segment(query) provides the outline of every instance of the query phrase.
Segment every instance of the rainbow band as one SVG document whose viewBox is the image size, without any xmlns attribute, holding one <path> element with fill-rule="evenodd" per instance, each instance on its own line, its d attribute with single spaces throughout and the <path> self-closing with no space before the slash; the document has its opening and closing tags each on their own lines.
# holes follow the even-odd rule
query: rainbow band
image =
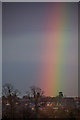
<svg viewBox="0 0 80 120">
<path fill-rule="evenodd" d="M 46 95 L 56 96 L 60 90 L 61 91 L 65 92 L 64 91 L 65 74 L 66 67 L 65 69 L 66 58 L 67 60 L 66 55 L 68 51 L 69 39 L 67 35 L 68 35 L 65 31 L 65 30 L 69 24 L 67 18 L 67 14 L 68 16 L 66 5 L 61 3 L 55 3 L 55 5 L 54 6 L 50 4 L 50 8 L 48 4 L 48 11 L 49 11 L 46 15 L 46 10 L 44 13 L 44 20 L 43 18 L 44 25 L 44 29 L 42 37 L 43 42 L 42 43 L 42 48 L 40 58 L 41 64 L 42 64 L 40 73 L 39 77 L 41 82 L 42 89 L 45 91 Z"/>
<path fill-rule="evenodd" d="M 45 30 L 45 32 L 47 28 L 47 32 L 49 28 L 50 29 L 52 29 L 50 30 L 54 32 L 50 35 L 52 36 L 50 36 L 45 39 L 44 52 L 45 50 L 44 54 L 45 52 L 44 57 L 45 55 L 44 59 L 45 59 L 44 71 L 42 77 L 43 75 L 42 81 L 45 81 L 42 84 L 44 89 L 44 86 L 47 86 L 45 91 L 47 91 L 45 92 L 49 95 L 55 96 L 58 91 L 57 92 L 57 88 L 60 88 L 62 84 L 60 80 L 61 80 L 63 76 L 62 75 L 61 70 L 62 72 L 62 67 L 64 67 L 59 65 L 61 65 L 63 54 L 62 56 L 62 51 L 64 43 L 64 38 L 62 34 L 63 32 L 62 27 L 66 26 L 65 25 L 63 17 L 64 12 L 64 8 L 62 4 L 60 5 L 61 4 L 57 5 L 59 4 L 55 5 L 55 8 L 51 7 L 53 8 L 50 8 L 52 12 L 51 11 L 51 15 L 50 13 L 47 20 L 47 27 Z M 56 11 L 54 12 L 55 16 L 56 17 L 52 17 L 53 11 Z"/>
</svg>

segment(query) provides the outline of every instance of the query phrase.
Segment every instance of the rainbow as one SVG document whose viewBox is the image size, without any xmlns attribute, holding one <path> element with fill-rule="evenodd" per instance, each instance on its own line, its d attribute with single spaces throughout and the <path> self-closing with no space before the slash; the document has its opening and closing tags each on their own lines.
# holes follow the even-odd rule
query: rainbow
<svg viewBox="0 0 80 120">
<path fill-rule="evenodd" d="M 65 72 L 64 74 L 65 65 L 64 65 L 67 58 L 66 57 L 67 48 L 69 43 L 68 36 L 66 35 L 65 34 L 64 30 L 66 27 L 68 23 L 67 18 L 66 20 L 67 15 L 65 15 L 65 13 L 68 14 L 66 10 L 66 5 L 65 5 L 61 3 L 55 3 L 54 7 L 50 2 L 50 8 L 48 4 L 48 10 L 49 12 L 44 11 L 44 18 L 43 20 L 44 24 L 43 28 L 44 28 L 43 34 L 44 33 L 41 38 L 43 40 L 42 44 L 42 48 L 40 57 L 40 61 L 42 65 L 40 71 L 38 78 L 41 82 L 42 83 L 40 83 L 43 90 L 45 91 L 46 95 L 56 96 L 57 95 L 59 91 L 57 90 L 64 91 L 64 80 Z M 48 19 L 45 19 L 46 18 Z"/>
</svg>

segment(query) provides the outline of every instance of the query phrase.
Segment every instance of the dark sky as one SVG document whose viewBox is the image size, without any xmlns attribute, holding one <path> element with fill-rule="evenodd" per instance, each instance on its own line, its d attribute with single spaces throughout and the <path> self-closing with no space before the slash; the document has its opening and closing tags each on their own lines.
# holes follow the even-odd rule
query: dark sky
<svg viewBox="0 0 80 120">
<path fill-rule="evenodd" d="M 61 56 L 60 60 L 65 62 L 59 64 L 63 66 L 64 66 L 65 73 L 62 74 L 65 74 L 61 76 L 65 76 L 60 78 L 65 78 L 65 82 L 63 83 L 64 80 L 61 81 L 63 84 L 58 87 L 56 91 L 62 90 L 67 96 L 77 96 L 78 94 L 78 20 L 77 22 L 78 16 L 78 8 L 77 3 L 59 4 L 55 3 L 3 3 L 3 6 L 2 11 L 3 9 L 2 16 L 3 23 L 2 30 L 3 34 L 2 43 L 2 60 L 3 64 L 2 69 L 2 78 L 3 84 L 6 83 L 10 83 L 20 90 L 23 94 L 24 93 L 28 90 L 30 86 L 35 85 L 44 88 L 41 86 L 43 82 L 42 80 L 36 78 L 40 77 L 41 71 L 41 66 L 43 66 L 43 63 L 51 62 L 45 59 L 47 55 L 45 57 L 44 49 L 48 49 L 42 45 L 45 45 L 45 41 L 44 38 L 49 38 L 50 35 L 53 36 L 53 30 L 56 36 L 59 32 L 55 30 L 49 25 L 51 25 L 50 21 L 48 24 L 48 22 L 51 18 L 47 17 L 51 15 L 54 21 L 53 20 L 53 25 L 55 26 L 54 22 L 56 17 L 56 13 L 59 7 L 59 6 L 63 6 L 64 14 L 62 15 L 65 19 L 64 20 L 65 27 L 63 27 L 63 23 L 61 26 L 62 30 L 61 35 L 63 32 L 64 36 L 64 40 L 69 42 L 65 42 L 62 46 L 63 50 L 65 49 L 67 56 L 66 55 Z M 54 57 L 54 59 L 57 53 L 56 48 L 55 47 L 54 51 L 56 51 Z M 48 86 L 49 89 L 49 87 L 47 83 L 46 88 L 43 90 L 45 91 Z M 48 54 L 52 52 L 50 50 Z M 46 72 L 44 71 L 43 75 Z M 59 84 L 60 80 L 59 82 L 56 82 Z M 48 95 L 50 94 L 45 93 Z"/>
</svg>

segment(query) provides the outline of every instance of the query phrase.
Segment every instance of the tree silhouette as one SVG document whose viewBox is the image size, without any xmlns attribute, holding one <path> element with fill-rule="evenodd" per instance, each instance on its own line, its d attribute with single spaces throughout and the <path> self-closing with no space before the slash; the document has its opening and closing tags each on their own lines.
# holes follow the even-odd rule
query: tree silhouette
<svg viewBox="0 0 80 120">
<path fill-rule="evenodd" d="M 17 99 L 18 94 L 19 96 L 19 92 L 16 88 L 15 90 L 14 88 L 11 84 L 5 83 L 7 84 L 3 85 L 2 94 L 4 99 L 5 97 L 7 100 L 7 105 L 9 106 L 9 110 L 8 113 L 9 111 L 8 117 L 12 120 L 14 117 L 15 107 L 15 103 Z M 4 100 L 5 99 L 1 100 L 4 101 Z"/>
<path fill-rule="evenodd" d="M 31 86 L 30 88 L 31 92 L 31 96 L 34 98 L 35 110 L 35 118 L 39 117 L 38 116 L 38 109 L 39 111 L 38 107 L 39 108 L 38 104 L 40 100 L 44 93 L 45 92 L 41 89 L 35 86 Z"/>
<path fill-rule="evenodd" d="M 63 92 L 59 92 L 59 97 L 62 98 L 63 96 Z"/>
</svg>

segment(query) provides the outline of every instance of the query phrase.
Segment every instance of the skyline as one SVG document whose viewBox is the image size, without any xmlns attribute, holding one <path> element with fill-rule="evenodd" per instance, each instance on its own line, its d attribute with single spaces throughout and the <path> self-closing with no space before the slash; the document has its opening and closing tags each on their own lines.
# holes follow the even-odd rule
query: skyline
<svg viewBox="0 0 80 120">
<path fill-rule="evenodd" d="M 39 87 L 44 90 L 46 95 L 55 96 L 60 91 L 61 91 L 67 96 L 78 96 L 78 3 L 3 3 L 2 9 L 3 11 L 2 17 L 3 21 L 2 27 L 3 29 L 2 34 L 3 32 L 2 39 L 2 78 L 3 84 L 6 83 L 11 83 L 17 88 L 24 94 L 28 89 L 30 86 L 35 85 Z"/>
</svg>

